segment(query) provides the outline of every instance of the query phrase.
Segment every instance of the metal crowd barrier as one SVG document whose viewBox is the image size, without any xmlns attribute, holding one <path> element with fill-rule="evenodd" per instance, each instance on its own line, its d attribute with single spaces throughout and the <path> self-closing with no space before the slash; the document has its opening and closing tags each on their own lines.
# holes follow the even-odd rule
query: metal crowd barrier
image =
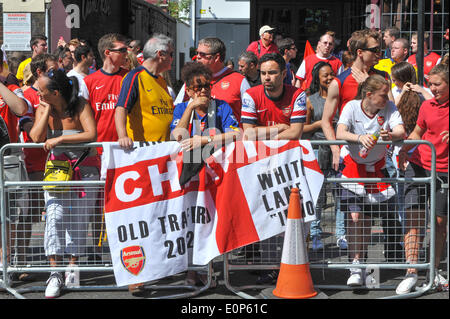
<svg viewBox="0 0 450 319">
<path fill-rule="evenodd" d="M 399 216 L 395 214 L 383 219 L 382 214 L 375 209 L 370 217 L 374 222 L 368 230 L 370 234 L 369 252 L 364 261 L 358 266 L 352 265 L 349 256 L 350 249 L 342 250 L 337 247 L 334 234 L 336 226 L 336 205 L 339 201 L 340 183 L 343 179 L 332 177 L 325 178 L 323 190 L 319 202 L 322 210 L 321 223 L 324 248 L 317 251 L 312 251 L 311 242 L 307 242 L 309 253 L 310 269 L 321 270 L 324 277 L 332 272 L 346 271 L 350 268 L 359 268 L 384 272 L 390 270 L 404 270 L 411 268 L 428 271 L 426 285 L 413 292 L 400 296 L 391 296 L 387 298 L 408 298 L 422 295 L 432 288 L 435 271 L 434 258 L 435 236 L 435 192 L 436 186 L 435 177 L 436 156 L 434 145 L 425 141 L 404 141 L 405 144 L 426 144 L 432 149 L 432 163 L 431 176 L 426 178 L 373 178 L 345 179 L 346 182 L 385 182 L 399 185 L 409 182 L 429 184 L 431 193 L 428 213 L 423 221 L 424 226 L 420 229 L 426 239 L 421 250 L 417 264 L 408 264 L 401 257 L 387 261 L 385 256 L 402 252 L 400 248 L 385 247 L 382 242 L 393 240 L 383 231 L 395 227 L 389 222 L 394 222 Z M 10 276 L 16 273 L 49 273 L 53 271 L 68 271 L 67 260 L 57 267 L 51 267 L 43 252 L 43 240 L 46 220 L 40 215 L 44 210 L 43 202 L 38 196 L 42 191 L 43 181 L 5 181 L 4 176 L 4 156 L 7 149 L 38 148 L 44 144 L 9 144 L 0 149 L 0 187 L 2 254 L 3 264 L 0 268 L 0 289 L 4 289 L 19 299 L 26 293 L 45 290 L 45 286 L 12 289 Z M 252 299 L 256 298 L 243 291 L 274 286 L 257 284 L 234 286 L 232 282 L 234 273 L 238 271 L 267 271 L 279 269 L 283 243 L 283 234 L 233 251 L 223 256 L 224 285 L 232 292 L 243 298 Z M 82 272 L 98 272 L 112 274 L 113 270 L 107 241 L 102 232 L 102 239 L 98 233 L 103 229 L 103 222 L 99 217 L 103 208 L 102 195 L 98 195 L 98 200 L 92 207 L 88 207 L 91 211 L 85 253 L 80 259 L 76 268 Z M 212 263 L 205 267 L 189 267 L 190 270 L 207 272 L 207 283 L 201 287 L 179 284 L 162 284 L 160 280 L 145 285 L 147 290 L 190 290 L 186 293 L 176 293 L 155 298 L 184 298 L 193 297 L 211 288 L 213 270 Z M 9 228 L 6 222 L 9 221 L 7 212 L 25 210 L 32 210 L 32 217 L 37 215 L 38 220 L 25 221 L 25 229 L 32 229 L 28 244 L 21 230 Z M 104 181 L 72 181 L 54 183 L 59 186 L 83 187 L 84 191 L 101 193 L 104 187 Z M 123 290 L 127 288 L 113 285 L 86 285 L 74 288 L 66 288 L 67 291 Z M 319 284 L 314 286 L 321 289 L 346 290 L 350 288 L 345 285 L 348 274 L 342 277 L 342 285 Z M 80 145 L 66 145 L 58 148 L 67 149 L 94 147 L 102 147 L 100 142 Z M 311 141 L 312 145 L 344 145 L 349 143 L 342 141 Z M 395 289 L 394 285 L 380 285 L 366 286 L 366 289 Z M 6 250 L 8 245 L 12 248 L 9 262 L 7 261 Z M 17 240 L 13 243 L 7 239 L 15 236 Z M 392 142 L 378 142 L 387 145 Z M 100 240 L 102 247 L 97 247 Z M 24 194 L 30 197 L 24 199 Z"/>
<path fill-rule="evenodd" d="M 426 144 L 432 149 L 432 161 L 431 176 L 423 178 L 355 178 L 345 179 L 333 177 L 325 178 L 322 193 L 317 206 L 322 211 L 321 220 L 323 248 L 316 251 L 312 250 L 312 244 L 307 238 L 307 245 L 309 256 L 310 268 L 322 270 L 324 280 L 326 274 L 331 274 L 328 270 L 345 272 L 338 284 L 334 285 L 326 284 L 314 284 L 318 289 L 345 290 L 355 289 L 345 285 L 349 275 L 348 268 L 361 268 L 377 274 L 384 274 L 389 270 L 414 268 L 418 270 L 427 270 L 427 281 L 425 285 L 405 295 L 394 295 L 386 298 L 410 298 L 419 296 L 432 289 L 435 273 L 434 257 L 435 239 L 435 221 L 436 157 L 434 145 L 426 141 L 404 141 L 403 144 Z M 425 238 L 416 264 L 406 263 L 404 256 L 403 239 L 404 223 L 396 224 L 397 220 L 404 219 L 405 214 L 399 214 L 402 210 L 397 195 L 396 206 L 396 212 L 384 213 L 386 207 L 373 210 L 369 217 L 373 222 L 365 231 L 370 234 L 368 253 L 365 257 L 360 259 L 361 265 L 355 266 L 349 258 L 352 247 L 341 249 L 337 246 L 337 240 L 335 236 L 336 224 L 336 210 L 340 202 L 339 197 L 342 189 L 338 184 L 344 182 L 385 182 L 397 186 L 409 182 L 420 183 L 426 190 L 426 184 L 430 184 L 430 194 L 429 211 L 417 222 L 423 224 L 419 231 Z M 228 253 L 224 256 L 224 278 L 225 286 L 232 292 L 243 298 L 250 299 L 255 299 L 254 295 L 244 292 L 250 290 L 258 290 L 273 287 L 273 283 L 266 284 L 260 283 L 249 284 L 240 280 L 233 281 L 233 276 L 238 271 L 246 271 L 250 273 L 266 274 L 279 269 L 283 245 L 283 236 L 279 235 L 263 241 L 246 246 Z M 377 283 L 367 285 L 361 289 L 395 290 L 396 286 Z M 349 145 L 347 141 L 311 141 L 311 145 Z M 350 243 L 347 224 L 345 228 L 347 241 Z M 388 145 L 394 143 L 381 141 L 378 143 Z M 398 245 L 384 245 L 392 241 Z M 307 234 L 310 230 L 309 225 L 305 225 Z M 400 236 L 397 235 L 400 227 Z M 343 212 L 344 216 L 350 214 Z"/>
<path fill-rule="evenodd" d="M 34 286 L 15 289 L 11 287 L 12 282 L 11 277 L 17 274 L 25 273 L 32 274 L 49 274 L 53 271 L 62 272 L 69 270 L 79 270 L 81 279 L 83 279 L 83 273 L 100 273 L 113 274 L 113 270 L 103 217 L 103 193 L 105 181 L 99 180 L 60 182 L 51 183 L 52 185 L 72 187 L 71 192 L 75 191 L 80 188 L 94 199 L 89 207 L 79 207 L 86 215 L 81 217 L 81 221 L 71 220 L 67 221 L 75 227 L 84 223 L 90 223 L 86 234 L 84 229 L 80 231 L 80 239 L 83 235 L 86 239 L 81 248 L 82 253 L 77 262 L 77 266 L 69 269 L 67 257 L 55 267 L 51 267 L 44 251 L 44 234 L 47 222 L 45 212 L 42 186 L 51 184 L 47 182 L 23 180 L 15 177 L 13 181 L 5 179 L 5 154 L 8 150 L 21 152 L 23 148 L 42 148 L 44 144 L 8 144 L 1 148 L 0 153 L 1 158 L 0 163 L 1 243 L 3 263 L 0 267 L 0 287 L 16 297 L 22 299 L 26 293 L 45 291 L 46 286 Z M 212 280 L 212 263 L 206 266 L 191 266 L 187 270 L 199 271 L 207 274 L 207 281 L 203 286 L 190 285 L 171 278 L 153 281 L 145 284 L 145 289 L 153 291 L 170 291 L 174 293 L 161 295 L 151 299 L 170 298 L 185 298 L 197 296 L 211 286 Z M 63 291 L 103 291 L 127 290 L 127 287 L 119 287 L 115 285 L 93 285 L 82 282 L 79 287 L 63 288 Z M 88 147 L 102 147 L 101 143 L 83 144 L 58 146 L 58 149 L 84 149 Z M 28 215 L 14 221 L 10 218 L 19 213 Z M 67 205 L 72 205 L 68 196 L 67 194 Z M 10 256 L 6 255 L 10 246 Z M 62 199 L 66 202 L 66 194 Z"/>
</svg>

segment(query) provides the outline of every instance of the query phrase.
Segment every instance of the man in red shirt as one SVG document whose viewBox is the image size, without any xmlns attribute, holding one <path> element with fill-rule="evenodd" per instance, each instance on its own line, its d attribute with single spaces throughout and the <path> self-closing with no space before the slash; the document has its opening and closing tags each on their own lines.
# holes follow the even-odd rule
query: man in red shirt
<svg viewBox="0 0 450 319">
<path fill-rule="evenodd" d="M 259 32 L 260 40 L 252 42 L 248 47 L 246 51 L 252 51 L 257 55 L 258 59 L 265 54 L 270 53 L 279 53 L 279 49 L 274 42 L 274 30 L 276 29 L 266 25 L 261 27 Z"/>
<path fill-rule="evenodd" d="M 85 98 L 91 105 L 97 125 L 97 142 L 116 142 L 118 139 L 115 123 L 115 108 L 120 92 L 122 79 L 127 74 L 126 70 L 120 67 L 125 64 L 128 50 L 126 43 L 127 40 L 122 34 L 111 33 L 103 36 L 98 43 L 98 51 L 103 61 L 103 67 L 92 74 L 85 77 L 84 81 L 87 91 L 83 93 Z M 94 230 L 94 238 L 96 245 L 101 236 L 102 215 L 102 211 L 96 211 L 92 221 L 92 226 Z M 99 156 L 102 154 L 103 150 L 100 146 L 97 150 Z M 94 255 L 92 259 L 100 259 L 99 255 Z M 129 289 L 132 293 L 133 286 Z M 96 206 L 101 208 L 101 204 Z"/>
<path fill-rule="evenodd" d="M 262 84 L 248 90 L 244 95 L 242 111 L 242 120 L 244 132 L 244 136 L 248 139 L 252 139 L 256 138 L 261 139 L 295 140 L 301 138 L 304 123 L 306 120 L 306 96 L 304 91 L 290 85 L 284 84 L 284 79 L 286 75 L 286 63 L 284 59 L 281 55 L 274 53 L 263 55 L 260 61 L 260 68 Z"/>
<path fill-rule="evenodd" d="M 284 59 L 280 54 L 274 53 L 263 55 L 260 60 L 261 85 L 256 86 L 246 91 L 243 98 L 242 117 L 242 121 L 245 140 L 297 140 L 301 139 L 304 124 L 306 120 L 306 95 L 304 91 L 293 86 L 284 83 L 284 79 L 286 75 L 286 63 Z M 276 279 L 278 275 L 278 271 L 271 271 L 267 272 L 263 272 L 257 280 L 258 283 L 269 283 Z M 253 244 L 254 246 L 248 251 L 260 251 L 265 249 L 257 244 Z"/>
<path fill-rule="evenodd" d="M 250 88 L 249 83 L 243 75 L 226 67 L 224 63 L 226 54 L 226 48 L 223 42 L 217 38 L 206 38 L 199 41 L 197 52 L 197 62 L 204 64 L 213 72 L 211 97 L 217 99 L 222 100 L 226 102 L 230 105 L 237 120 L 240 124 L 242 101 L 242 97 L 246 90 Z M 176 105 L 188 100 L 188 97 L 185 91 L 185 85 L 183 85 L 174 103 Z"/>
<path fill-rule="evenodd" d="M 298 70 L 296 74 L 296 80 L 295 86 L 304 90 L 306 90 L 310 85 L 312 81 L 312 71 L 314 67 L 317 63 L 322 61 L 330 64 L 335 75 L 340 74 L 343 69 L 342 66 L 342 62 L 332 54 L 334 48 L 335 42 L 335 32 L 329 31 L 322 35 L 317 45 L 317 50 L 316 54 L 312 54 L 307 56 L 303 61 Z"/>
<path fill-rule="evenodd" d="M 441 57 L 436 53 L 428 51 L 428 46 L 429 34 L 425 32 L 424 37 L 424 58 L 423 65 L 424 77 L 427 82 L 429 78 L 428 75 L 430 71 L 431 71 L 433 67 L 440 63 Z M 411 64 L 417 69 L 417 64 L 416 57 L 418 48 L 417 33 L 413 33 L 411 37 L 411 51 L 412 55 L 408 57 L 407 62 Z"/>
<path fill-rule="evenodd" d="M 389 75 L 385 72 L 373 69 L 378 62 L 381 56 L 380 33 L 370 30 L 361 30 L 353 32 L 350 42 L 350 49 L 352 53 L 356 58 L 352 66 L 333 80 L 328 89 L 328 95 L 324 107 L 322 119 L 322 129 L 327 140 L 336 140 L 335 131 L 333 124 L 333 119 L 337 110 L 340 114 L 347 103 L 355 98 L 357 94 L 359 83 L 361 83 L 370 75 L 377 73 L 389 80 Z M 332 168 L 337 171 L 339 166 L 340 149 L 338 145 L 330 145 L 333 155 Z M 393 102 L 392 94 L 389 90 L 390 98 Z"/>
<path fill-rule="evenodd" d="M 126 38 L 119 34 L 107 34 L 100 39 L 98 45 L 98 50 L 103 60 L 103 67 L 94 73 L 83 78 L 87 88 L 87 92 L 83 98 L 89 101 L 94 113 L 95 120 L 97 124 L 97 142 L 114 142 L 118 140 L 118 136 L 115 127 L 115 108 L 120 91 L 122 79 L 128 72 L 120 67 L 126 62 L 127 52 Z M 102 149 L 100 147 L 97 152 L 102 153 Z"/>
</svg>

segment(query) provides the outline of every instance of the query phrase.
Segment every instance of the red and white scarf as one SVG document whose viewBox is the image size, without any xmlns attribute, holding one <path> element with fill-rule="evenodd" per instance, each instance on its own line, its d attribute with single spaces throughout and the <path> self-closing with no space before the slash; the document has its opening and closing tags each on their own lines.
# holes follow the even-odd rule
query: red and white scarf
<svg viewBox="0 0 450 319">
<path fill-rule="evenodd" d="M 347 148 L 343 147 L 341 150 L 341 157 L 345 166 L 342 172 L 342 178 L 383 178 L 387 177 L 383 174 L 382 170 L 385 166 L 385 160 L 384 158 L 373 165 L 361 164 L 357 163 L 351 156 Z M 372 203 L 379 203 L 387 200 L 396 194 L 394 189 L 390 184 L 381 182 L 377 183 L 362 183 L 360 182 L 356 183 L 341 183 L 341 186 L 359 197 L 364 197 L 365 201 Z"/>
</svg>

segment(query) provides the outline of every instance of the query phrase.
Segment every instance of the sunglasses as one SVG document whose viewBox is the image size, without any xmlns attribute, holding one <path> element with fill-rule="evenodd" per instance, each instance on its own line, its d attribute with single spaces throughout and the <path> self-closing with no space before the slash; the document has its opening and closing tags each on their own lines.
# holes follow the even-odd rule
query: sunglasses
<svg viewBox="0 0 450 319">
<path fill-rule="evenodd" d="M 204 59 L 208 59 L 210 58 L 206 56 L 208 56 L 212 57 L 212 56 L 216 54 L 217 53 L 210 53 L 198 52 L 197 50 L 196 54 L 198 58 L 199 57 Z"/>
<path fill-rule="evenodd" d="M 292 46 L 294 47 L 290 47 L 290 50 L 298 50 L 296 46 Z"/>
<path fill-rule="evenodd" d="M 211 83 L 208 82 L 201 85 L 196 85 L 188 87 L 191 90 L 195 92 L 200 92 L 204 89 L 206 90 L 210 90 L 212 87 Z"/>
<path fill-rule="evenodd" d="M 163 54 L 169 55 L 172 59 L 174 55 L 174 52 L 173 51 L 169 52 L 165 51 L 160 51 L 163 52 L 165 53 Z"/>
<path fill-rule="evenodd" d="M 126 47 L 121 47 L 123 48 L 113 49 L 109 49 L 109 51 L 122 53 L 126 53 L 128 52 L 128 48 Z"/>
<path fill-rule="evenodd" d="M 368 48 L 364 48 L 361 50 L 365 51 L 369 51 L 373 53 L 381 53 L 381 49 L 380 46 L 375 46 L 377 47 Z"/>
</svg>

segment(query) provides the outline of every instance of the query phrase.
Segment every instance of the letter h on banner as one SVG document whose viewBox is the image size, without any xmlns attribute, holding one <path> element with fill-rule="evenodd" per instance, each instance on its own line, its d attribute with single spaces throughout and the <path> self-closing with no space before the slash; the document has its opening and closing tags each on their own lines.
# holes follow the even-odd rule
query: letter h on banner
<svg viewBox="0 0 450 319">
<path fill-rule="evenodd" d="M 181 190 L 181 188 L 178 177 L 178 171 L 177 166 L 175 161 L 168 161 L 167 166 L 168 172 L 160 173 L 157 165 L 149 166 L 148 171 L 150 176 L 150 180 L 152 187 L 154 197 L 155 196 L 159 196 L 163 195 L 163 191 L 162 182 L 169 180 L 172 192 L 175 192 Z"/>
</svg>

